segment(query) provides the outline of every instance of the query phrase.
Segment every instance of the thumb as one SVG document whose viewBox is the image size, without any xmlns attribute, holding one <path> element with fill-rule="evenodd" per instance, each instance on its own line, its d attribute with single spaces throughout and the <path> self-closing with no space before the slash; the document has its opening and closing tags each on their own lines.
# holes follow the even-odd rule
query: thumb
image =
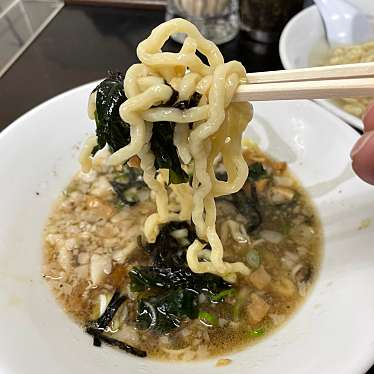
<svg viewBox="0 0 374 374">
<path fill-rule="evenodd" d="M 352 165 L 353 169 L 358 176 L 365 181 L 370 184 L 374 184 L 374 131 L 368 131 L 357 141 L 353 148 L 351 152 Z"/>
</svg>

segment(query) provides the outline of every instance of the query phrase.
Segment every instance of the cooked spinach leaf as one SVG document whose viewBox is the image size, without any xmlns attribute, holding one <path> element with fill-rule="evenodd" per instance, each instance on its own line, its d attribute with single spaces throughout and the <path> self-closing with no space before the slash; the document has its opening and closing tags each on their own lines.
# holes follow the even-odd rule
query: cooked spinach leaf
<svg viewBox="0 0 374 374">
<path fill-rule="evenodd" d="M 138 304 L 137 317 L 137 327 L 142 330 L 151 329 L 159 333 L 165 334 L 180 326 L 182 321 L 186 318 L 196 318 L 198 314 L 198 295 L 187 289 L 175 289 L 156 296 L 141 299 Z"/>
<path fill-rule="evenodd" d="M 119 107 L 126 99 L 123 86 L 123 77 L 122 73 L 112 73 L 110 72 L 108 77 L 97 86 L 94 91 L 96 91 L 96 110 L 95 114 L 96 128 L 96 133 L 98 140 L 98 144 L 93 151 L 93 155 L 107 144 L 111 152 L 114 152 L 130 143 L 130 128 L 128 124 L 122 120 L 119 114 Z"/>
</svg>

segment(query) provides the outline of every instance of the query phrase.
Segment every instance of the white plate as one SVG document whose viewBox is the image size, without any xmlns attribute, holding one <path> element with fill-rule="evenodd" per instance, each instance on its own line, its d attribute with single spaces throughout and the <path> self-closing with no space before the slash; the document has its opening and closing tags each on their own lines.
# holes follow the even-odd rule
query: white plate
<svg viewBox="0 0 374 374">
<path fill-rule="evenodd" d="M 310 67 L 310 57 L 312 53 L 314 54 L 318 53 L 316 49 L 319 47 L 321 54 L 326 47 L 326 36 L 323 22 L 317 7 L 314 5 L 305 9 L 293 17 L 287 24 L 282 33 L 279 44 L 279 51 L 282 63 L 285 69 L 290 69 Z M 350 114 L 328 100 L 314 100 L 336 115 L 357 128 L 363 129 L 363 125 L 362 120 L 357 117 Z M 374 0 L 350 1 L 359 7 L 368 14 L 373 15 L 374 20 Z"/>
<path fill-rule="evenodd" d="M 255 120 L 250 127 L 250 134 L 264 149 L 280 159 L 287 161 L 313 196 L 322 218 L 326 239 L 326 248 L 320 277 L 311 295 L 303 306 L 289 322 L 271 337 L 250 348 L 227 356 L 233 359 L 232 365 L 219 369 L 220 373 L 232 373 L 344 374 L 363 373 L 374 360 L 374 271 L 373 226 L 358 231 L 361 221 L 374 215 L 374 190 L 354 176 L 350 167 L 349 152 L 358 135 L 337 118 L 312 102 L 289 102 L 255 103 Z M 218 372 L 214 365 L 217 359 L 186 364 L 169 364 L 136 358 L 108 347 L 96 348 L 92 346 L 92 339 L 70 320 L 56 303 L 41 276 L 42 231 L 53 201 L 79 167 L 77 161 L 78 149 L 85 137 L 94 130 L 86 115 L 87 96 L 94 85 L 89 84 L 63 94 L 43 104 L 20 118 L 0 135 L 0 291 L 1 338 L 0 343 L 0 372 L 12 374 L 60 373 L 121 374 L 191 373 L 210 374 Z"/>
</svg>

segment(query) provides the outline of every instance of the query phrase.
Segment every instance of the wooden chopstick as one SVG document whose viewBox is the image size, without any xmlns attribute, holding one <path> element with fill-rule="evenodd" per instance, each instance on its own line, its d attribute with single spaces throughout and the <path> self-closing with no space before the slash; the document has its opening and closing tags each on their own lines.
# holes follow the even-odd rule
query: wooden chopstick
<svg viewBox="0 0 374 374">
<path fill-rule="evenodd" d="M 374 96 L 374 63 L 364 63 L 362 64 L 340 65 L 312 68 L 249 74 L 249 84 L 241 84 L 238 88 L 233 98 L 235 102 L 246 101 L 292 100 L 299 99 L 323 99 L 345 97 L 370 96 Z"/>
<path fill-rule="evenodd" d="M 374 62 L 369 62 L 367 63 L 362 63 L 339 65 L 323 66 L 310 68 L 306 68 L 287 70 L 271 71 L 255 73 L 247 73 L 247 80 L 249 84 L 260 83 L 269 83 L 293 81 L 318 80 L 331 79 L 343 79 L 374 76 Z"/>
<path fill-rule="evenodd" d="M 355 78 L 351 79 L 346 79 L 294 82 L 286 82 L 240 85 L 237 90 L 233 98 L 234 102 L 253 101 L 286 100 L 307 99 L 323 99 L 345 97 L 370 96 L 374 96 L 374 78 Z"/>
</svg>

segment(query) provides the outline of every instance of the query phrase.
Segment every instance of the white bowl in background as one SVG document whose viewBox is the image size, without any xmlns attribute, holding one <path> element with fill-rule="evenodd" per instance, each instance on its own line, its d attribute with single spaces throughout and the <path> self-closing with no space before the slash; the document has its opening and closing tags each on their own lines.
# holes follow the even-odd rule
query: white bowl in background
<svg viewBox="0 0 374 374">
<path fill-rule="evenodd" d="M 137 358 L 109 347 L 96 348 L 92 344 L 92 339 L 68 318 L 56 302 L 41 276 L 42 231 L 53 202 L 79 168 L 77 160 L 79 149 L 86 136 L 94 131 L 93 125 L 86 115 L 87 98 L 95 84 L 89 84 L 63 94 L 39 106 L 23 116 L 0 134 L 0 313 L 1 317 L 0 372 L 12 374 L 66 373 L 115 374 L 174 374 L 254 373 L 259 374 L 281 373 L 294 374 L 362 374 L 374 362 L 374 273 L 373 224 L 367 228 L 359 230 L 360 223 L 366 219 L 374 219 L 374 190 L 352 174 L 348 152 L 359 136 L 356 132 L 337 118 L 311 101 L 254 103 L 255 117 L 247 132 L 263 149 L 279 159 L 285 160 L 311 194 L 321 217 L 325 235 L 325 253 L 320 274 L 310 295 L 299 311 L 280 329 L 270 337 L 240 352 L 225 355 L 233 360 L 229 366 L 217 369 L 215 365 L 216 359 L 190 363 L 166 363 Z"/>
<path fill-rule="evenodd" d="M 282 63 L 285 69 L 305 68 L 311 66 L 311 56 L 322 55 L 328 50 L 325 31 L 323 22 L 317 7 L 314 5 L 305 9 L 293 17 L 288 23 L 282 32 L 279 44 L 279 52 Z M 329 100 L 314 100 L 333 113 L 358 129 L 363 129 L 363 124 L 361 119 L 347 112 Z M 374 15 L 374 0 L 355 0 L 350 3 L 355 4 L 368 14 Z"/>
</svg>

